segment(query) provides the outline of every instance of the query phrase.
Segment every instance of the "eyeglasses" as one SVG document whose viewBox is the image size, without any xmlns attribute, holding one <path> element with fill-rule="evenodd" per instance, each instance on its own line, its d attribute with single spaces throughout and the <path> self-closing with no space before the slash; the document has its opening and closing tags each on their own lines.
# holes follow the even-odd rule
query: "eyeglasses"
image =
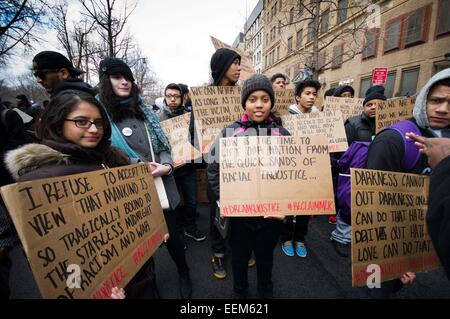
<svg viewBox="0 0 450 319">
<path fill-rule="evenodd" d="M 38 77 L 43 80 L 45 79 L 47 73 L 54 72 L 56 72 L 60 70 L 58 69 L 41 69 L 39 70 L 35 70 L 33 74 L 36 77 Z"/>
<path fill-rule="evenodd" d="M 103 119 L 97 119 L 94 121 L 90 121 L 86 119 L 65 119 L 65 121 L 69 121 L 74 122 L 76 127 L 80 128 L 89 129 L 93 124 L 98 129 L 103 129 L 104 125 L 103 124 Z"/>
<path fill-rule="evenodd" d="M 180 99 L 181 97 L 181 95 L 165 95 L 166 98 L 169 99 L 169 100 L 173 98 L 174 99 Z"/>
</svg>

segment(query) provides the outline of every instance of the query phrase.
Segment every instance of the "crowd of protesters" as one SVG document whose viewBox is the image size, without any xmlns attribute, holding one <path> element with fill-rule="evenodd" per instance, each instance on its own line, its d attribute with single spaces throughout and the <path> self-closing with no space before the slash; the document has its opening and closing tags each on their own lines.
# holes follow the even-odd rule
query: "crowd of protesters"
<svg viewBox="0 0 450 319">
<path fill-rule="evenodd" d="M 230 219 L 228 235 L 224 236 L 217 227 L 220 201 L 220 174 L 218 138 L 208 155 L 208 160 L 201 163 L 192 162 L 175 169 L 168 140 L 159 122 L 190 113 L 190 142 L 198 148 L 194 115 L 187 85 L 175 82 L 166 86 L 163 96 L 152 106 L 145 105 L 130 67 L 121 59 L 106 56 L 99 64 L 99 83 L 95 88 L 78 78 L 85 72 L 73 66 L 65 56 L 53 51 L 44 51 L 35 55 L 32 61 L 34 76 L 51 97 L 45 107 L 32 105 L 25 95 L 18 95 L 16 108 L 1 103 L 1 186 L 17 182 L 82 173 L 140 162 L 148 165 L 154 177 L 161 177 L 168 197 L 168 206 L 163 209 L 169 233 L 164 236 L 165 245 L 177 268 L 179 283 L 179 298 L 190 299 L 196 283 L 191 282 L 189 263 L 185 256 L 186 238 L 202 243 L 208 235 L 211 243 L 211 263 L 212 275 L 219 280 L 228 276 L 225 259 L 231 258 L 234 293 L 241 298 L 248 297 L 248 267 L 257 266 L 257 292 L 261 298 L 275 297 L 272 280 L 273 252 L 278 246 L 286 256 L 308 258 L 307 240 L 308 226 L 311 216 L 294 216 L 238 217 Z M 450 199 L 448 189 L 450 178 L 450 69 L 446 69 L 433 76 L 417 95 L 412 119 L 403 121 L 408 128 L 407 134 L 402 135 L 398 129 L 387 129 L 375 134 L 375 111 L 378 104 L 386 99 L 383 86 L 375 86 L 368 89 L 364 98 L 362 114 L 346 119 L 345 130 L 349 146 L 362 142 L 370 143 L 365 168 L 408 173 L 431 174 L 430 200 L 427 221 L 431 238 L 447 275 L 450 280 Z M 224 129 L 220 137 L 234 137 L 254 135 L 283 136 L 291 135 L 271 111 L 276 104 L 275 90 L 284 90 L 289 83 L 285 75 L 276 73 L 270 79 L 257 73 L 242 83 L 241 99 L 244 115 Z M 21 244 L 4 203 L 0 201 L 0 298 L 8 298 L 10 293 L 10 251 Z M 111 298 L 159 298 L 155 277 L 156 258 L 151 257 L 125 287 L 115 287 L 111 293 Z M 233 50 L 222 48 L 214 52 L 210 62 L 212 81 L 211 86 L 234 86 L 239 84 L 241 56 Z M 321 90 L 321 84 L 311 78 L 295 83 L 295 103 L 289 107 L 289 113 L 298 114 L 320 112 L 321 108 L 317 103 Z M 346 210 L 337 203 L 337 214 L 329 217 L 329 222 L 337 226 L 330 236 L 330 242 L 339 256 L 349 258 L 351 243 L 351 224 Z M 197 222 L 197 173 L 198 168 L 207 168 L 210 231 L 199 229 Z M 406 284 L 414 283 L 415 273 L 407 271 L 399 279 L 383 282 L 381 289 L 353 288 L 354 298 L 387 298 Z M 326 91 L 323 96 L 354 98 L 355 92 L 351 86 L 343 85 Z M 330 156 L 335 192 L 345 153 Z M 414 142 L 419 158 L 409 165 L 403 165 L 406 151 L 405 137 Z M 26 122 L 21 113 L 28 115 Z M 180 205 L 180 193 L 183 199 Z"/>
</svg>

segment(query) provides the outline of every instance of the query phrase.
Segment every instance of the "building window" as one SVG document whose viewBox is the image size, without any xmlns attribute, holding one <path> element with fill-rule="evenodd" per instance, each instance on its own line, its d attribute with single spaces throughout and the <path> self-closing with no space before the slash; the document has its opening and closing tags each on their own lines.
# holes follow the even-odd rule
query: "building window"
<svg viewBox="0 0 450 319">
<path fill-rule="evenodd" d="M 371 77 L 362 78 L 360 82 L 359 97 L 360 98 L 365 98 L 365 94 L 367 90 L 371 87 L 371 83 L 372 77 L 370 76 Z"/>
<path fill-rule="evenodd" d="M 436 35 L 439 36 L 444 35 L 448 33 L 450 33 L 450 20 L 448 16 L 448 12 L 450 12 L 450 0 L 440 0 L 438 10 L 437 24 L 437 28 Z"/>
<path fill-rule="evenodd" d="M 303 30 L 301 30 L 297 32 L 297 48 L 300 48 L 302 44 L 303 34 L 302 35 L 303 31 L 302 33 Z"/>
<path fill-rule="evenodd" d="M 421 8 L 416 10 L 409 15 L 407 19 L 407 26 L 406 39 L 405 46 L 414 45 L 412 44 L 420 43 L 424 42 L 425 30 L 425 8 Z"/>
<path fill-rule="evenodd" d="M 365 36 L 364 46 L 362 54 L 362 58 L 365 59 L 376 56 L 377 46 L 378 41 L 379 29 L 371 29 L 366 31 Z"/>
<path fill-rule="evenodd" d="M 391 50 L 396 49 L 400 47 L 400 43 L 401 23 L 401 18 L 399 18 L 394 20 L 387 23 L 385 38 L 385 45 L 384 52 L 387 52 Z"/>
<path fill-rule="evenodd" d="M 384 84 L 385 90 L 385 96 L 388 98 L 392 98 L 394 95 L 394 91 L 396 76 L 396 72 L 389 72 L 387 76 L 386 83 Z"/>
<path fill-rule="evenodd" d="M 318 71 L 322 71 L 320 70 L 325 66 L 326 60 L 326 50 L 323 50 L 323 51 L 319 53 L 319 59 L 318 63 L 317 68 Z"/>
<path fill-rule="evenodd" d="M 321 35 L 322 34 L 327 32 L 328 30 L 329 24 L 329 20 L 330 10 L 328 9 L 322 13 L 322 16 L 320 30 Z"/>
<path fill-rule="evenodd" d="M 314 22 L 310 22 L 308 25 L 308 33 L 307 42 L 313 41 L 312 40 L 314 36 L 315 30 L 314 26 Z"/>
<path fill-rule="evenodd" d="M 288 54 L 292 52 L 293 50 L 293 37 L 289 37 L 291 38 L 288 38 L 288 43 L 287 41 L 288 47 Z"/>
<path fill-rule="evenodd" d="M 347 18 L 347 12 L 348 4 L 348 0 L 339 0 L 338 3 L 338 11 L 337 24 L 339 24 L 346 20 Z"/>
<path fill-rule="evenodd" d="M 416 92 L 418 79 L 420 68 L 414 68 L 416 69 L 411 69 L 402 71 L 402 74 L 400 86 L 400 95 L 403 96 L 410 96 L 415 94 Z"/>
<path fill-rule="evenodd" d="M 332 67 L 333 69 L 341 67 L 343 58 L 343 44 L 339 45 L 338 45 L 333 48 L 333 56 Z"/>
<path fill-rule="evenodd" d="M 294 8 L 293 6 L 290 10 L 289 15 L 289 23 L 293 23 L 294 19 Z"/>
<path fill-rule="evenodd" d="M 333 83 L 330 84 L 330 89 L 335 88 L 339 86 L 339 83 L 337 82 Z"/>
<path fill-rule="evenodd" d="M 277 50 L 277 62 L 280 58 L 280 48 L 278 45 Z"/>
<path fill-rule="evenodd" d="M 298 2 L 298 11 L 299 17 L 303 14 L 303 10 L 304 10 L 303 6 L 303 2 L 304 1 L 300 0 Z"/>
</svg>

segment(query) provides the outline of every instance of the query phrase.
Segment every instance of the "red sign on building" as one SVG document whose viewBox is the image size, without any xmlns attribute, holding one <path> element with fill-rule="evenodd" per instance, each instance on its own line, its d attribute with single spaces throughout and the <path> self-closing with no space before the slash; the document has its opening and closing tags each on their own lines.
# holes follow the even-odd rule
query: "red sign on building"
<svg viewBox="0 0 450 319">
<path fill-rule="evenodd" d="M 382 85 L 386 83 L 388 68 L 375 68 L 373 72 L 372 79 L 372 85 Z"/>
</svg>

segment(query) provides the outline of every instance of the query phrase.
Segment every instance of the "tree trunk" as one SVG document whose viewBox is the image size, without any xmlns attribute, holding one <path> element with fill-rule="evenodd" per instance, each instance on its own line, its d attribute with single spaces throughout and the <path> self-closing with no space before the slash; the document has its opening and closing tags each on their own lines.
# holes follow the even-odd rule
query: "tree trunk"
<svg viewBox="0 0 450 319">
<path fill-rule="evenodd" d="M 312 60 L 313 67 L 312 65 L 313 80 L 318 80 L 319 72 L 318 66 L 319 64 L 319 39 L 318 41 L 319 35 L 319 28 L 320 6 L 320 0 L 313 0 L 315 1 L 314 16 L 314 22 L 313 49 L 313 62 Z"/>
</svg>

